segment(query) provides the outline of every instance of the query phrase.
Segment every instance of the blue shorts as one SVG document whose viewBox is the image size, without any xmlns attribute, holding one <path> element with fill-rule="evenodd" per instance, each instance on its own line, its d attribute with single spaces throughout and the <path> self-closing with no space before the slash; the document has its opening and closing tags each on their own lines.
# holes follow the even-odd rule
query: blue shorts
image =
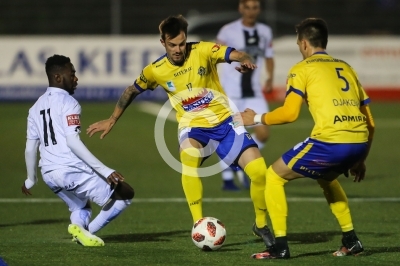
<svg viewBox="0 0 400 266">
<path fill-rule="evenodd" d="M 217 126 L 212 128 L 188 127 L 181 129 L 179 135 L 179 143 L 188 138 L 196 139 L 203 147 L 203 163 L 212 153 L 216 152 L 221 159 L 234 170 L 239 170 L 238 160 L 244 151 L 251 147 L 258 147 L 250 135 L 243 126 L 240 126 L 235 128 L 232 123 L 232 117 L 230 117 Z"/>
<path fill-rule="evenodd" d="M 345 173 L 358 161 L 364 156 L 367 151 L 368 143 L 328 143 L 315 140 L 308 137 L 305 141 L 298 144 L 293 148 L 283 154 L 282 158 L 286 165 L 295 172 L 307 177 L 315 179 L 321 178 L 326 174 L 330 172 L 336 172 L 340 174 Z"/>
</svg>

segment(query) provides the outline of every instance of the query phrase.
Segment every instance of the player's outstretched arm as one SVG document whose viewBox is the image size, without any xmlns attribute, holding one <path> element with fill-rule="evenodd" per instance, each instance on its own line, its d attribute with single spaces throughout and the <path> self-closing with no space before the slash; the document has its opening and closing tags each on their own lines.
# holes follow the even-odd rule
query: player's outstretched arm
<svg viewBox="0 0 400 266">
<path fill-rule="evenodd" d="M 27 178 L 23 184 L 21 188 L 22 193 L 26 195 L 32 195 L 30 191 L 30 187 L 31 189 L 37 182 L 37 152 L 39 145 L 40 141 L 39 140 L 27 139 L 26 143 L 25 154 L 25 160 L 27 172 Z"/>
<path fill-rule="evenodd" d="M 241 124 L 245 126 L 249 126 L 257 124 L 272 125 L 276 125 L 294 122 L 298 118 L 303 100 L 301 96 L 295 93 L 289 93 L 285 100 L 283 106 L 279 107 L 268 113 L 261 114 L 257 114 L 251 109 L 247 108 L 244 112 L 240 113 L 241 117 L 239 117 L 236 114 L 234 118 L 235 123 Z"/>
<path fill-rule="evenodd" d="M 91 124 L 88 128 L 86 132 L 91 138 L 95 133 L 99 132 L 103 132 L 99 138 L 102 139 L 110 132 L 112 128 L 128 106 L 129 106 L 135 97 L 141 93 L 132 85 L 126 88 L 123 93 L 120 97 L 110 118 Z"/>
<path fill-rule="evenodd" d="M 241 73 L 245 73 L 249 71 L 253 70 L 258 67 L 254 64 L 254 59 L 248 54 L 242 51 L 233 50 L 230 54 L 229 57 L 230 60 L 233 61 L 241 63 L 239 67 L 235 67 L 235 69 Z"/>
<path fill-rule="evenodd" d="M 105 178 L 109 177 L 113 172 L 114 174 L 115 170 L 111 169 L 105 165 L 93 155 L 83 143 L 80 139 L 79 135 L 80 134 L 76 133 L 74 134 L 70 134 L 66 136 L 66 139 L 67 145 L 76 156 L 78 157 L 98 173 L 104 177 Z"/>
</svg>

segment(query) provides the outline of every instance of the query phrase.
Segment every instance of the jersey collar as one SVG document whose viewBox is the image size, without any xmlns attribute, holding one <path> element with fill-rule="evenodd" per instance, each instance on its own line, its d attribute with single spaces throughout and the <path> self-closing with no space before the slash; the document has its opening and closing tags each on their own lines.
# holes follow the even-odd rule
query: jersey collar
<svg viewBox="0 0 400 266">
<path fill-rule="evenodd" d="M 320 54 L 323 54 L 327 55 L 327 52 L 323 51 L 319 52 L 317 52 L 312 55 Z"/>
<path fill-rule="evenodd" d="M 51 92 L 65 94 L 69 95 L 69 93 L 65 90 L 60 88 L 54 87 L 48 87 L 46 92 Z"/>
</svg>

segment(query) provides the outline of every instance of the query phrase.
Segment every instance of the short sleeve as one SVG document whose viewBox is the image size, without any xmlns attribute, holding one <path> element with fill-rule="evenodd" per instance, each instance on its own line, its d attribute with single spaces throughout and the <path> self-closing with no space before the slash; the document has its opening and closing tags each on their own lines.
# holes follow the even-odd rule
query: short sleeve
<svg viewBox="0 0 400 266">
<path fill-rule="evenodd" d="M 144 68 L 139 76 L 135 81 L 134 84 L 135 88 L 142 92 L 148 89 L 155 89 L 157 86 L 158 85 L 154 78 L 153 72 L 152 69 L 152 65 L 149 65 Z"/>
<path fill-rule="evenodd" d="M 295 67 L 292 67 L 288 74 L 287 79 L 287 90 L 286 95 L 293 92 L 294 93 L 298 94 L 302 97 L 304 97 L 306 92 L 306 76 L 304 72 L 304 68 L 302 68 L 297 65 L 293 66 Z"/>
<path fill-rule="evenodd" d="M 201 42 L 202 46 L 201 45 L 202 52 L 206 54 L 207 56 L 211 58 L 211 60 L 214 64 L 223 62 L 227 62 L 230 63 L 229 56 L 231 52 L 236 49 L 224 45 L 210 42 Z"/>
<path fill-rule="evenodd" d="M 359 80 L 357 72 L 351 67 L 350 67 L 354 74 L 357 80 L 357 85 L 359 92 L 358 92 L 360 100 L 360 106 L 366 105 L 370 103 L 370 101 L 371 101 L 369 97 L 365 91 L 360 81 Z"/>
</svg>

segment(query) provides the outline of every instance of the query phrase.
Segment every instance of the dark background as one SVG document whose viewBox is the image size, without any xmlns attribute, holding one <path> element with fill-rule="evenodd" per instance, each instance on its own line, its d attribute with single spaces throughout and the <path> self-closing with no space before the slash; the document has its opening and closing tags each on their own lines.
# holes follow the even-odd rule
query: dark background
<svg viewBox="0 0 400 266">
<path fill-rule="evenodd" d="M 223 24 L 239 16 L 237 12 L 238 0 L 144 0 L 70 0 L 66 1 L 54 0 L 0 0 L 0 35 L 18 35 L 25 34 L 29 35 L 82 34 L 88 35 L 109 34 L 158 34 L 158 23 L 168 15 L 183 14 L 191 22 L 194 13 L 206 25 L 193 29 L 192 33 L 214 36 Z M 273 28 L 275 37 L 294 34 L 294 24 L 307 17 L 323 17 L 328 23 L 331 34 L 348 35 L 385 34 L 400 35 L 400 0 L 262 0 L 263 12 L 261 19 L 269 23 Z M 207 14 L 215 14 L 208 18 Z"/>
</svg>

